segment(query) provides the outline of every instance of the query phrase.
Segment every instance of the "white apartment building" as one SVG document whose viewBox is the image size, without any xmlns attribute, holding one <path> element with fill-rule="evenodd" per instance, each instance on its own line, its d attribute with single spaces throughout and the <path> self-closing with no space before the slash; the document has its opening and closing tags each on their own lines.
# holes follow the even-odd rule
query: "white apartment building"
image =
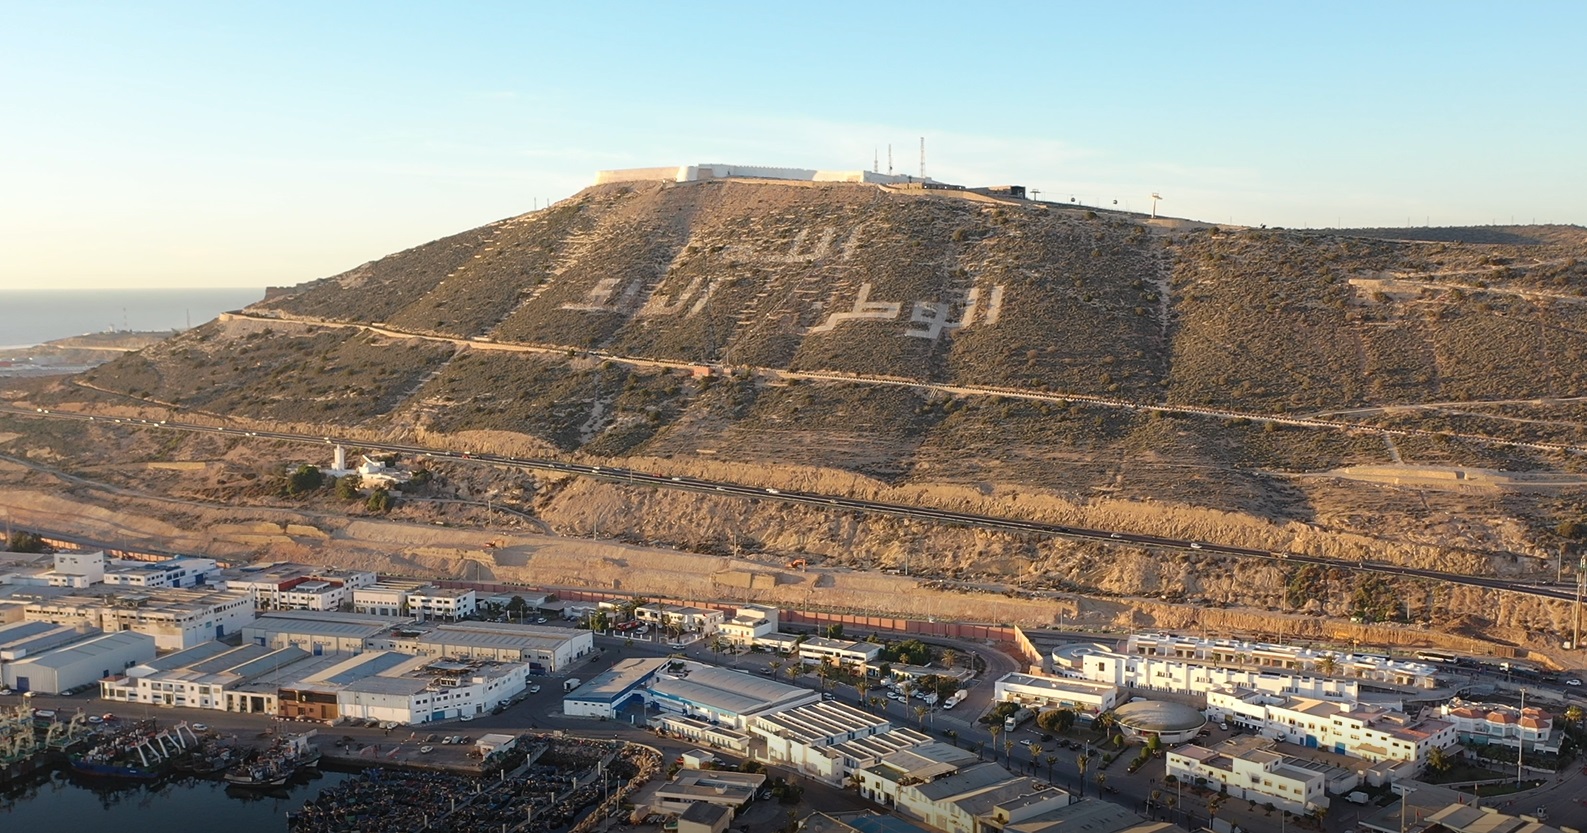
<svg viewBox="0 0 1587 833">
<path fill-rule="evenodd" d="M 251 593 L 258 610 L 311 610 L 334 611 L 351 604 L 353 590 L 375 584 L 378 578 L 374 572 L 368 571 L 318 568 L 313 566 L 288 562 L 262 565 L 252 565 L 224 572 L 222 576 L 225 589 Z"/>
<path fill-rule="evenodd" d="M 1119 702 L 1120 689 L 1116 685 L 1064 678 L 1040 676 L 1017 672 L 1012 672 L 996 680 L 993 699 L 997 702 L 1012 702 L 1039 709 L 1065 708 L 1079 712 L 1099 713 L 1114 708 Z"/>
<path fill-rule="evenodd" d="M 1458 738 L 1462 741 L 1471 741 L 1481 744 L 1495 744 L 1549 753 L 1559 752 L 1561 737 L 1553 733 L 1554 719 L 1550 713 L 1534 707 L 1519 708 L 1502 704 L 1489 704 L 1465 701 L 1457 698 L 1440 707 L 1441 716 L 1454 724 Z"/>
<path fill-rule="evenodd" d="M 443 588 L 431 586 L 408 593 L 406 600 L 408 615 L 424 619 L 440 619 L 455 620 L 472 616 L 478 609 L 476 590 L 459 588 Z"/>
<path fill-rule="evenodd" d="M 734 645 L 745 646 L 753 645 L 761 638 L 778 632 L 779 624 L 779 611 L 776 607 L 757 605 L 747 605 L 738 608 L 731 619 L 726 619 L 719 625 L 719 634 L 726 641 Z"/>
<path fill-rule="evenodd" d="M 239 631 L 254 620 L 253 602 L 249 596 L 239 593 L 185 589 L 146 590 L 130 588 L 100 596 L 75 595 L 30 600 L 23 609 L 26 621 L 42 621 L 60 624 L 85 624 L 107 632 L 132 631 L 153 636 L 158 650 L 180 650 Z"/>
<path fill-rule="evenodd" d="M 1278 809 L 1300 814 L 1328 808 L 1329 802 L 1326 792 L 1328 767 L 1288 757 L 1270 749 L 1272 742 L 1260 738 L 1238 737 L 1209 748 L 1191 744 L 1166 751 L 1167 773 L 1187 782 L 1213 786 L 1226 785 L 1229 796 L 1262 804 L 1272 803 Z"/>
<path fill-rule="evenodd" d="M 676 606 L 653 603 L 637 607 L 634 612 L 635 617 L 641 621 L 660 627 L 674 627 L 683 632 L 710 636 L 716 633 L 724 621 L 723 611 L 686 606 Z"/>
<path fill-rule="evenodd" d="M 880 654 L 883 646 L 879 643 L 847 641 L 820 637 L 810 637 L 798 644 L 798 654 L 801 660 L 815 663 L 830 662 L 840 666 L 855 668 L 865 668 Z"/>
<path fill-rule="evenodd" d="M 1174 658 L 1207 665 L 1230 666 L 1256 666 L 1293 672 L 1309 672 L 1316 675 L 1370 680 L 1410 688 L 1436 688 L 1438 668 L 1430 663 L 1395 659 L 1369 654 L 1349 653 L 1299 646 L 1225 639 L 1209 639 L 1160 633 L 1156 634 L 1135 634 L 1130 637 L 1124 652 L 1133 655 Z"/>
<path fill-rule="evenodd" d="M 418 582 L 381 581 L 375 584 L 354 589 L 352 594 L 353 612 L 361 614 L 409 618 L 409 594 L 424 590 L 428 585 Z"/>
<path fill-rule="evenodd" d="M 107 585 L 162 589 L 203 586 L 212 583 L 219 577 L 220 569 L 215 560 L 206 558 L 180 557 L 160 561 L 112 560 L 103 575 L 102 582 Z"/>
<path fill-rule="evenodd" d="M 1424 766 L 1432 748 L 1446 749 L 1458 742 L 1454 724 L 1443 720 L 1413 718 L 1401 712 L 1360 704 L 1345 704 L 1300 697 L 1285 697 L 1247 690 L 1219 690 L 1208 692 L 1207 714 L 1214 719 L 1221 719 L 1258 730 L 1266 737 L 1372 761 L 1406 762 L 1409 766 L 1406 775 L 1415 775 Z"/>
<path fill-rule="evenodd" d="M 1359 680 L 1325 676 L 1309 671 L 1289 671 L 1276 666 L 1221 666 L 1198 660 L 1113 652 L 1093 647 L 1055 651 L 1054 666 L 1064 672 L 1091 681 L 1146 690 L 1199 694 L 1216 687 L 1241 687 L 1275 694 L 1305 696 L 1351 703 L 1360 697 Z"/>
</svg>

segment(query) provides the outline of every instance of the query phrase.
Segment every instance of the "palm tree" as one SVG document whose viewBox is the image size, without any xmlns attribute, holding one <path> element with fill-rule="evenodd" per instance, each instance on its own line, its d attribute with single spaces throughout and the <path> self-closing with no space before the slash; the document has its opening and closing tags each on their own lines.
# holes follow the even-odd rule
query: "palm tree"
<svg viewBox="0 0 1587 833">
<path fill-rule="evenodd" d="M 914 708 L 917 719 L 917 726 L 924 728 L 923 727 L 925 717 L 929 711 L 929 706 L 921 705 Z"/>
<path fill-rule="evenodd" d="M 1115 724 L 1115 716 L 1111 710 L 1102 712 L 1096 717 L 1095 722 L 1096 727 L 1103 732 L 1104 736 L 1109 735 Z"/>
<path fill-rule="evenodd" d="M 1004 730 L 1004 726 L 995 721 L 989 725 L 988 729 L 992 739 L 992 746 L 994 750 L 994 756 L 998 743 L 998 739 Z"/>
<path fill-rule="evenodd" d="M 1012 738 L 1005 735 L 1004 741 L 1005 759 L 1005 766 L 1011 766 L 1011 759 L 1012 749 L 1014 742 Z"/>
<path fill-rule="evenodd" d="M 1080 795 L 1083 797 L 1085 793 L 1085 776 L 1088 769 L 1089 761 L 1089 757 L 1084 751 L 1076 755 L 1076 763 L 1079 774 L 1079 785 Z"/>
<path fill-rule="evenodd" d="M 1095 780 L 1098 785 L 1099 793 L 1103 791 L 1107 778 L 1106 772 L 1098 772 L 1095 776 Z"/>
<path fill-rule="evenodd" d="M 1330 653 L 1324 655 L 1317 660 L 1317 668 L 1320 673 L 1326 676 L 1331 676 L 1337 671 L 1338 663 L 1336 657 Z"/>
<path fill-rule="evenodd" d="M 952 670 L 955 666 L 958 659 L 958 655 L 956 651 L 948 649 L 942 652 L 941 657 L 942 665 L 946 668 Z"/>
<path fill-rule="evenodd" d="M 1032 770 L 1038 764 L 1043 750 L 1039 744 L 1031 743 L 1027 747 L 1029 753 L 1032 759 Z"/>
<path fill-rule="evenodd" d="M 1047 765 L 1047 776 L 1050 785 L 1053 781 L 1053 768 L 1058 758 L 1053 754 L 1047 754 L 1045 757 L 1045 761 Z"/>
<path fill-rule="evenodd" d="M 773 659 L 768 664 L 772 676 L 775 677 L 780 669 L 784 664 L 782 661 Z"/>
<path fill-rule="evenodd" d="M 1582 720 L 1584 716 L 1584 710 L 1579 706 L 1571 705 L 1564 710 L 1563 715 L 1564 719 L 1573 724 L 1579 724 Z"/>
<path fill-rule="evenodd" d="M 854 682 L 854 686 L 862 703 L 866 701 L 868 693 L 871 687 L 871 683 L 868 676 L 862 671 Z"/>
</svg>

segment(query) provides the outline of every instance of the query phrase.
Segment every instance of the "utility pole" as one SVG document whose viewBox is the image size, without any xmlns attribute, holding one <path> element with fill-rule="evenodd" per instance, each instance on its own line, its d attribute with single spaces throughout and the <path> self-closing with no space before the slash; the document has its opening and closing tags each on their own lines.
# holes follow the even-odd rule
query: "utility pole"
<svg viewBox="0 0 1587 833">
<path fill-rule="evenodd" d="M 1518 734 L 1517 739 L 1518 743 L 1517 758 L 1517 779 L 1516 784 L 1518 789 L 1520 787 L 1523 775 L 1523 765 L 1524 735 Z M 1526 690 L 1523 686 L 1520 691 L 1520 709 L 1524 715 Z"/>
<path fill-rule="evenodd" d="M 1583 594 L 1584 579 L 1587 579 L 1587 554 L 1584 554 L 1578 564 L 1576 602 L 1574 628 L 1574 635 L 1572 645 L 1572 650 L 1580 650 Z"/>
</svg>

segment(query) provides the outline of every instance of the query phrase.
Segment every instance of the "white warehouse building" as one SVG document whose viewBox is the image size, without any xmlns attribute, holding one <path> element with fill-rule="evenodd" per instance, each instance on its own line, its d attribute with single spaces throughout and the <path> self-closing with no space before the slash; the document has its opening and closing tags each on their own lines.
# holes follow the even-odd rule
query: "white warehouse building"
<svg viewBox="0 0 1587 833">
<path fill-rule="evenodd" d="M 55 694 L 71 689 L 92 684 L 123 671 L 127 668 L 153 659 L 156 652 L 156 639 L 145 634 L 129 631 L 122 631 L 95 636 L 15 661 L 0 665 L 0 673 L 6 686 L 15 690 Z"/>
</svg>

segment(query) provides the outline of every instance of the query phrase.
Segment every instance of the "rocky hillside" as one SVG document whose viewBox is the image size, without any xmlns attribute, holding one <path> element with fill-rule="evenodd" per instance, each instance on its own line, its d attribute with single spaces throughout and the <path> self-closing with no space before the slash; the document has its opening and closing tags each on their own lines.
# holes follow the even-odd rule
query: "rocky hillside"
<svg viewBox="0 0 1587 833">
<path fill-rule="evenodd" d="M 1231 229 L 967 195 L 836 184 L 716 181 L 595 186 L 551 207 L 416 247 L 319 281 L 103 366 L 34 399 L 60 404 L 143 402 L 271 424 L 351 429 L 539 453 L 625 459 L 775 482 L 830 473 L 851 486 L 930 501 L 937 487 L 983 496 L 986 511 L 1021 511 L 1009 495 L 1043 495 L 1051 517 L 1105 519 L 1145 531 L 1183 531 L 1259 545 L 1295 545 L 1428 562 L 1518 570 L 1516 559 L 1554 552 L 1556 525 L 1579 515 L 1577 491 L 1414 490 L 1333 476 L 1347 466 L 1442 467 L 1575 472 L 1578 455 L 1483 440 L 1587 444 L 1587 231 L 1576 227 L 1364 230 L 1361 234 Z M 806 522 L 799 530 L 807 549 L 836 550 L 838 532 Z M 1321 417 L 1360 424 L 1360 431 L 1268 422 L 1262 416 Z M 634 521 L 636 534 L 679 537 L 660 523 Z M 1426 428 L 1446 436 L 1394 436 L 1371 428 Z M 1034 557 L 1000 545 L 998 557 Z"/>
</svg>

